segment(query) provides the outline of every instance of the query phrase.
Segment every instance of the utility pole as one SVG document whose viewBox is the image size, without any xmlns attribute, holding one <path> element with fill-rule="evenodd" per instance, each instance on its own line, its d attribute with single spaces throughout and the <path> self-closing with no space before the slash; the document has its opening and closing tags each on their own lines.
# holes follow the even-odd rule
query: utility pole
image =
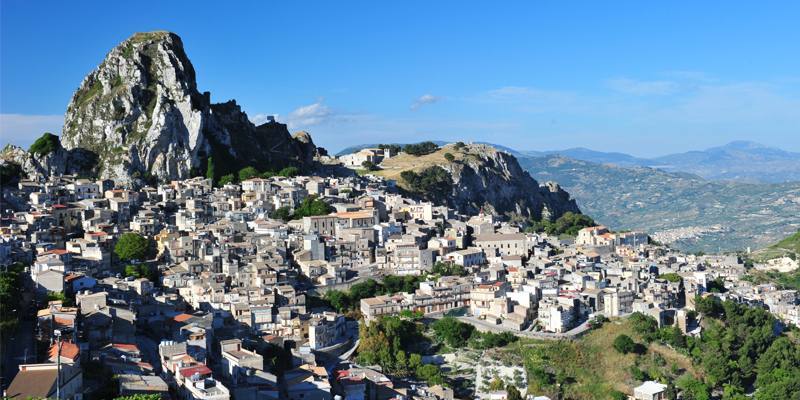
<svg viewBox="0 0 800 400">
<path fill-rule="evenodd" d="M 54 330 L 54 335 L 56 336 L 57 344 L 57 378 L 56 385 L 57 383 L 56 392 L 56 400 L 60 400 L 61 373 L 61 362 L 60 358 L 62 346 L 63 341 L 62 340 L 61 330 Z"/>
</svg>

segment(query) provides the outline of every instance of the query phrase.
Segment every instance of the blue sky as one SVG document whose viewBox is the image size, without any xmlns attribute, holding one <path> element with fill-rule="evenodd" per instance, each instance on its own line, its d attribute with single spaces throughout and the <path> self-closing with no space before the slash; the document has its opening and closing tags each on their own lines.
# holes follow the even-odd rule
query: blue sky
<svg viewBox="0 0 800 400">
<path fill-rule="evenodd" d="M 800 3 L 796 2 L 524 2 L 485 3 L 456 1 L 418 2 L 249 2 L 80 2 L 3 0 L 0 4 L 0 140 L 26 146 L 45 129 L 59 132 L 67 103 L 83 77 L 95 67 L 112 47 L 136 31 L 169 30 L 180 34 L 197 73 L 199 89 L 211 91 L 214 102 L 235 98 L 254 121 L 272 113 L 294 130 L 307 129 L 318 144 L 335 151 L 351 144 L 429 139 L 490 141 L 523 150 L 555 149 L 580 146 L 650 156 L 708 147 L 743 138 L 800 152 Z"/>
</svg>

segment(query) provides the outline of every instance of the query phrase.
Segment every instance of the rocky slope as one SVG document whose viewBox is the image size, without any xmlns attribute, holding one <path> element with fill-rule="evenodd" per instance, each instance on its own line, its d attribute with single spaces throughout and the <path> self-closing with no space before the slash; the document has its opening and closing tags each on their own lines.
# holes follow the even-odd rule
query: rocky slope
<svg viewBox="0 0 800 400">
<path fill-rule="evenodd" d="M 216 177 L 252 165 L 260 170 L 279 169 L 290 165 L 307 169 L 312 166 L 317 150 L 307 133 L 293 139 L 284 124 L 273 122 L 255 126 L 235 101 L 213 104 L 209 92 L 200 93 L 197 88 L 194 69 L 185 52 L 181 40 L 176 34 L 167 32 L 136 33 L 110 51 L 100 65 L 85 78 L 68 105 L 61 141 L 66 152 L 82 151 L 96 156 L 94 174 L 128 183 L 147 176 L 162 180 L 181 179 L 205 173 L 211 157 Z M 62 166 L 61 160 L 39 160 L 40 163 L 53 161 Z M 60 167 L 47 167 L 53 172 L 61 172 Z"/>
<path fill-rule="evenodd" d="M 517 218 L 543 218 L 556 219 L 567 211 L 580 212 L 576 203 L 558 184 L 551 182 L 541 185 L 522 169 L 514 156 L 488 145 L 478 144 L 470 144 L 463 147 L 448 144 L 434 153 L 422 156 L 414 156 L 403 153 L 382 163 L 381 169 L 375 173 L 396 180 L 400 186 L 425 198 L 442 201 L 462 212 L 474 214 L 480 211 Z M 423 177 L 431 168 L 442 168 L 449 179 L 438 181 L 429 178 L 430 186 L 421 188 L 410 184 L 403 176 L 403 171 L 413 171 Z M 448 161 L 444 154 L 451 154 L 454 161 Z"/>
</svg>

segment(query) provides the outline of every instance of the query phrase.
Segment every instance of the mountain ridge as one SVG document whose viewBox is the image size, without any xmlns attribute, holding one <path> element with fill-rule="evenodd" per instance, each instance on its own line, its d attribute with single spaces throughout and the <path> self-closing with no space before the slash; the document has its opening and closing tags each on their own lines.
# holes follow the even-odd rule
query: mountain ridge
<svg viewBox="0 0 800 400">
<path fill-rule="evenodd" d="M 735 181 L 751 183 L 778 183 L 800 181 L 800 153 L 792 152 L 764 145 L 756 142 L 739 140 L 701 150 L 695 150 L 650 158 L 638 157 L 626 153 L 598 151 L 583 147 L 577 147 L 558 150 L 521 150 L 498 144 L 485 142 L 477 142 L 488 144 L 517 156 L 536 157 L 543 157 L 551 155 L 562 155 L 573 159 L 601 164 L 611 164 L 627 167 L 651 167 L 675 173 L 690 173 L 706 179 L 718 181 Z M 348 147 L 338 152 L 337 155 L 341 155 L 374 145 L 357 145 Z M 447 142 L 435 141 L 440 145 Z"/>
<path fill-rule="evenodd" d="M 84 78 L 67 106 L 60 144 L 66 152 L 82 156 L 88 154 L 96 160 L 88 170 L 81 170 L 81 174 L 114 179 L 124 184 L 139 184 L 147 180 L 167 181 L 212 173 L 215 179 L 249 165 L 262 170 L 276 170 L 290 165 L 307 170 L 315 168 L 315 157 L 324 153 L 324 149 L 317 148 L 309 135 L 292 136 L 284 124 L 272 121 L 256 126 L 234 100 L 212 104 L 210 92 L 198 92 L 194 67 L 185 52 L 181 38 L 173 32 L 155 31 L 136 33 L 110 50 L 99 65 Z M 85 160 L 75 157 L 51 157 L 43 160 L 58 164 L 36 169 L 34 155 L 26 155 L 17 148 L 10 148 L 2 158 L 18 163 L 28 175 L 43 171 L 73 171 L 72 165 L 86 165 Z"/>
</svg>

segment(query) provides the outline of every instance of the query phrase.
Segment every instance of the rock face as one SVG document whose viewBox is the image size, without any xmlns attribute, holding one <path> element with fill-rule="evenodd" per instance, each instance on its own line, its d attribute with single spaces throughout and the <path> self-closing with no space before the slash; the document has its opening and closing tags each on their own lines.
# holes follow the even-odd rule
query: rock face
<svg viewBox="0 0 800 400">
<path fill-rule="evenodd" d="M 402 189 L 417 197 L 437 203 L 446 204 L 464 214 L 474 215 L 482 211 L 489 214 L 509 216 L 513 219 L 556 219 L 568 211 L 580 213 L 577 203 L 558 184 L 550 182 L 541 185 L 522 169 L 514 156 L 488 145 L 459 143 L 447 145 L 430 154 L 416 156 L 405 153 L 383 160 L 376 174 L 395 180 Z"/>
<path fill-rule="evenodd" d="M 64 149 L 59 143 L 54 150 L 44 155 L 36 155 L 32 154 L 28 151 L 16 146 L 8 145 L 0 153 L 0 161 L 3 165 L 8 164 L 14 164 L 18 166 L 21 175 L 28 177 L 73 174 L 84 176 L 92 175 L 97 163 L 97 158 L 95 154 L 84 149 L 78 148 L 71 150 Z"/>
<path fill-rule="evenodd" d="M 205 174 L 209 157 L 213 163 L 216 177 L 251 165 L 261 170 L 294 166 L 305 168 L 312 164 L 316 149 L 309 137 L 306 141 L 294 140 L 285 125 L 272 121 L 259 126 L 252 124 L 235 100 L 212 105 L 209 92 L 201 93 L 197 90 L 194 68 L 185 53 L 181 39 L 175 33 L 163 32 L 136 33 L 110 51 L 100 65 L 85 78 L 69 103 L 65 117 L 62 140 L 65 150 L 84 149 L 96 154 L 99 160 L 96 171 L 99 176 L 126 182 L 149 176 L 162 180 L 181 179 Z"/>
<path fill-rule="evenodd" d="M 453 183 L 449 202 L 455 208 L 463 212 L 474 214 L 480 211 L 502 215 L 551 219 L 556 219 L 568 211 L 581 213 L 574 199 L 556 183 L 548 182 L 542 186 L 522 169 L 514 156 L 487 145 L 468 145 L 465 149 L 469 154 L 460 161 L 441 166 L 450 172 Z"/>
</svg>

